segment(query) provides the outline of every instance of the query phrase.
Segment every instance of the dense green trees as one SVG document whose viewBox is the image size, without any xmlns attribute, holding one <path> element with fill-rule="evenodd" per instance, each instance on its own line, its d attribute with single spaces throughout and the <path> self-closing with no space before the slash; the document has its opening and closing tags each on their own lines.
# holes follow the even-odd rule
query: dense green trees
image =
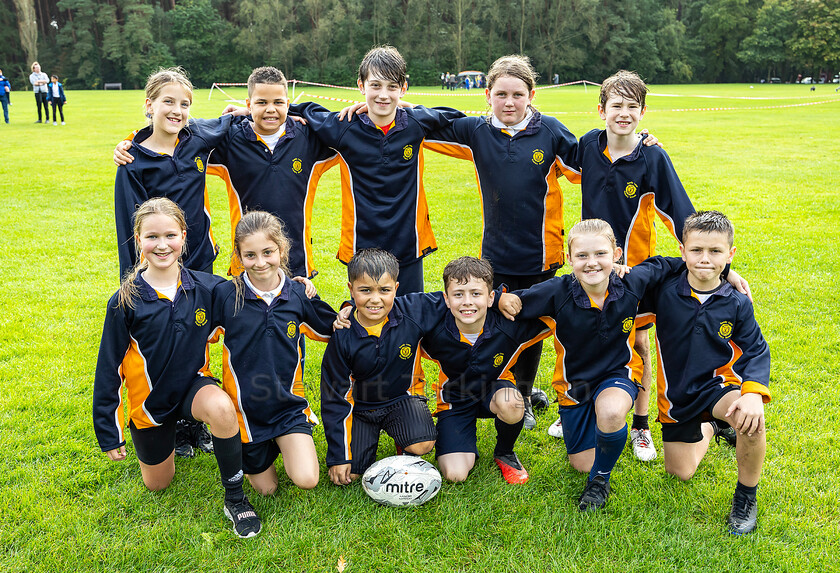
<svg viewBox="0 0 840 573">
<path fill-rule="evenodd" d="M 98 87 L 105 82 L 121 82 L 127 87 L 139 87 L 147 73 L 161 65 L 184 65 L 197 85 L 206 87 L 213 81 L 243 81 L 252 66 L 274 64 L 296 79 L 352 84 L 359 58 L 373 44 L 392 43 L 406 56 L 413 83 L 435 83 L 440 72 L 485 68 L 499 55 L 520 52 L 528 54 L 545 82 L 558 73 L 562 81 L 582 79 L 597 81 L 620 68 L 634 69 L 650 82 L 716 82 L 755 81 L 773 76 L 790 82 L 798 74 L 831 77 L 840 66 L 840 0 L 0 0 L 0 66 L 18 88 L 23 86 L 32 59 L 40 59 L 49 73 L 58 73 L 71 87 Z"/>
</svg>

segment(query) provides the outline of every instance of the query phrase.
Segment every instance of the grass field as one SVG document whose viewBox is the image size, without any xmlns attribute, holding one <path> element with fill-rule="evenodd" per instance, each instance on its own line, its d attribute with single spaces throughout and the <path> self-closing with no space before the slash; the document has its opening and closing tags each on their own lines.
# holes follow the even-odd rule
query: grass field
<svg viewBox="0 0 840 573">
<path fill-rule="evenodd" d="M 723 209 L 736 222 L 736 269 L 751 281 L 758 317 L 773 354 L 771 386 L 775 399 L 766 407 L 769 447 L 759 494 L 759 530 L 745 539 L 728 535 L 724 524 L 736 478 L 734 450 L 713 445 L 692 482 L 683 483 L 665 474 L 661 459 L 642 465 L 627 448 L 613 475 L 613 495 L 605 513 L 581 516 L 574 505 L 585 479 L 566 463 L 563 444 L 545 434 L 555 412 L 541 414 L 536 430 L 522 435 L 517 451 L 533 477 L 524 487 L 506 486 L 492 462 L 492 424 L 480 426 L 481 458 L 467 483 L 445 485 L 435 500 L 419 508 L 398 510 L 374 505 L 358 484 L 345 488 L 332 487 L 323 468 L 320 485 L 312 491 L 298 491 L 283 477 L 278 493 L 268 499 L 250 495 L 264 520 L 264 533 L 249 542 L 235 539 L 221 510 L 221 491 L 212 455 L 177 462 L 176 478 L 168 490 L 156 494 L 144 490 L 135 456 L 122 463 L 110 463 L 96 445 L 90 416 L 93 375 L 106 300 L 119 285 L 113 210 L 113 146 L 143 122 L 141 92 L 68 92 L 67 126 L 35 125 L 32 93 L 12 93 L 11 125 L 0 124 L 0 302 L 0 508 L 0 571 L 336 571 L 341 558 L 349 571 L 742 571 L 839 571 L 837 541 L 840 536 L 840 441 L 836 434 L 840 421 L 840 320 L 837 257 L 840 217 L 840 98 L 830 86 L 755 85 L 652 86 L 648 112 L 641 124 L 661 139 L 696 207 Z M 482 225 L 472 165 L 427 153 L 425 182 L 439 250 L 426 259 L 426 289 L 438 289 L 443 265 L 456 256 L 478 253 Z M 344 267 L 334 259 L 340 231 L 338 174 L 335 169 L 324 178 L 316 198 L 313 234 L 320 294 L 333 305 L 346 298 Z M 540 90 L 535 104 L 544 112 L 554 113 L 578 136 L 599 125 L 594 87 Z M 408 101 L 471 110 L 486 109 L 482 94 L 457 97 L 434 87 L 412 89 Z M 216 236 L 223 246 L 216 272 L 222 272 L 230 252 L 226 194 L 219 180 L 209 181 Z M 306 389 L 317 406 L 318 370 L 323 346 L 308 344 Z M 223 95 L 197 91 L 193 116 L 215 117 L 225 104 Z M 580 217 L 580 190 L 564 183 L 566 228 Z M 297 86 L 303 101 L 315 95 L 359 100 L 358 92 Z M 546 344 L 538 384 L 547 389 L 554 356 Z M 326 447 L 322 427 L 314 435 L 321 460 Z M 676 253 L 675 241 L 667 236 L 660 245 L 664 254 Z M 379 454 L 392 455 L 393 443 L 383 438 Z M 343 103 L 315 99 L 335 110 Z M 660 429 L 652 427 L 661 452 Z M 244 99 L 244 89 L 228 92 Z"/>
</svg>

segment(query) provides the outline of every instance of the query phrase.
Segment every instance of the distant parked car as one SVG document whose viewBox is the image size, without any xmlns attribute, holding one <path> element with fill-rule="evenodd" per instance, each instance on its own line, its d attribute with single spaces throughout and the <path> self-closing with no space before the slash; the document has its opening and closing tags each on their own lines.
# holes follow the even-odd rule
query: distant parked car
<svg viewBox="0 0 840 573">
<path fill-rule="evenodd" d="M 818 83 L 813 78 L 809 76 L 802 79 L 801 83 L 804 84 L 813 84 Z"/>
<path fill-rule="evenodd" d="M 840 74 L 835 74 L 832 80 L 832 83 L 840 83 Z"/>
<path fill-rule="evenodd" d="M 780 84 L 782 83 L 780 78 L 776 77 L 771 77 L 770 79 L 770 83 L 773 84 Z"/>
</svg>

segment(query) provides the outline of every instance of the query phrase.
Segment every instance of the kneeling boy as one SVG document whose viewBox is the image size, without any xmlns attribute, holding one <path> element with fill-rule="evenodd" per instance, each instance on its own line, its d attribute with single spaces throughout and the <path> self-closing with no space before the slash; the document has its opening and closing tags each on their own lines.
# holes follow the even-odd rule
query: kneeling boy
<svg viewBox="0 0 840 573">
<path fill-rule="evenodd" d="M 497 436 L 494 458 L 507 482 L 513 484 L 525 483 L 529 476 L 514 452 L 514 445 L 523 427 L 524 401 L 513 380 L 510 370 L 523 350 L 549 336 L 550 328 L 539 320 L 506 321 L 496 310 L 488 311 L 494 300 L 492 267 L 488 261 L 470 257 L 462 257 L 449 263 L 443 273 L 446 303 L 450 311 L 431 333 L 422 339 L 422 351 L 440 366 L 440 380 L 435 386 L 437 401 L 437 433 L 436 455 L 443 477 L 454 482 L 464 481 L 474 465 L 478 455 L 476 430 L 477 418 L 494 418 Z"/>
<path fill-rule="evenodd" d="M 327 441 L 326 461 L 331 481 L 337 485 L 346 485 L 361 475 L 375 461 L 380 431 L 384 431 L 395 440 L 398 449 L 414 455 L 425 455 L 435 446 L 436 432 L 426 401 L 419 349 L 420 340 L 447 314 L 443 293 L 413 293 L 394 299 L 398 287 L 399 263 L 393 255 L 381 249 L 371 248 L 357 251 L 348 264 L 348 284 L 355 306 L 348 328 L 336 331 L 328 344 L 322 361 L 321 380 L 321 410 Z"/>
<path fill-rule="evenodd" d="M 704 210 L 688 217 L 683 228 L 683 243 L 680 247 L 688 271 L 672 277 L 649 293 L 642 306 L 656 313 L 658 360 L 658 405 L 664 445 L 665 470 L 685 481 L 693 476 L 715 433 L 715 420 L 730 424 L 737 432 L 736 455 L 738 466 L 738 478 L 728 522 L 731 533 L 744 534 L 753 531 L 757 525 L 756 491 L 765 455 L 766 443 L 763 404 L 770 401 L 769 382 L 770 352 L 755 318 L 751 301 L 721 278 L 721 273 L 734 256 L 734 226 L 721 212 Z"/>
</svg>

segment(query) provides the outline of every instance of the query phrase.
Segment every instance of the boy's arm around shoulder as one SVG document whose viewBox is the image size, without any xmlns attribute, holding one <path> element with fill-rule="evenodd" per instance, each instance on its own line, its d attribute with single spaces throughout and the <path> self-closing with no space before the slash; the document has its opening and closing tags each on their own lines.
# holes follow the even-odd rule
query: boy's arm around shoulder
<svg viewBox="0 0 840 573">
<path fill-rule="evenodd" d="M 453 118 L 447 125 L 428 133 L 423 143 L 424 147 L 432 151 L 454 158 L 472 161 L 473 157 L 470 145 L 478 130 L 482 130 L 482 124 L 487 122 L 484 118 L 476 117 Z"/>
<path fill-rule="evenodd" d="M 335 333 L 328 343 L 322 360 L 320 389 L 321 401 L 321 412 L 327 444 L 326 463 L 328 467 L 350 463 L 350 442 L 352 423 L 352 372 L 349 354 L 346 351 L 344 337 L 353 336 L 352 332 L 345 330 Z"/>
<path fill-rule="evenodd" d="M 237 118 L 231 115 L 225 115 L 214 119 L 193 119 L 190 126 L 196 135 L 202 138 L 205 142 L 208 148 L 213 148 L 221 144 L 230 137 L 234 122 Z"/>
<path fill-rule="evenodd" d="M 403 313 L 405 317 L 417 324 L 420 329 L 424 334 L 431 331 L 446 315 L 449 311 L 444 298 L 443 293 L 438 291 L 429 293 L 410 293 L 400 296 L 395 299 L 395 304 L 400 304 L 400 309 Z"/>
<path fill-rule="evenodd" d="M 413 119 L 419 123 L 427 135 L 435 131 L 449 126 L 454 119 L 467 117 L 464 113 L 452 108 L 443 107 L 428 108 L 421 106 L 406 109 L 406 113 Z"/>
<path fill-rule="evenodd" d="M 333 112 L 313 102 L 302 102 L 304 103 L 293 104 L 289 106 L 289 114 L 302 117 L 306 120 L 310 133 L 315 135 L 323 144 L 329 147 L 335 147 L 341 139 L 342 134 L 354 124 L 351 122 L 340 122 L 338 118 L 338 112 Z"/>
<path fill-rule="evenodd" d="M 654 146 L 648 148 L 644 148 L 645 158 L 647 162 L 649 184 L 654 194 L 654 204 L 657 214 L 675 238 L 681 243 L 685 219 L 696 211 L 686 191 L 677 174 L 668 154 L 661 148 Z"/>
<path fill-rule="evenodd" d="M 532 286 L 530 288 L 512 292 L 521 300 L 521 310 L 516 319 L 534 320 L 543 317 L 549 317 L 554 319 L 565 300 L 570 296 L 569 283 L 568 274 L 563 276 L 555 277 Z"/>
<path fill-rule="evenodd" d="M 123 378 L 121 372 L 121 366 L 130 344 L 130 333 L 129 328 L 131 312 L 117 306 L 117 296 L 115 295 L 108 301 L 94 378 L 92 413 L 94 428 L 98 443 L 102 451 L 108 453 L 110 459 L 116 460 L 125 458 L 125 440 L 123 434 L 124 422 L 121 393 Z"/>
</svg>

